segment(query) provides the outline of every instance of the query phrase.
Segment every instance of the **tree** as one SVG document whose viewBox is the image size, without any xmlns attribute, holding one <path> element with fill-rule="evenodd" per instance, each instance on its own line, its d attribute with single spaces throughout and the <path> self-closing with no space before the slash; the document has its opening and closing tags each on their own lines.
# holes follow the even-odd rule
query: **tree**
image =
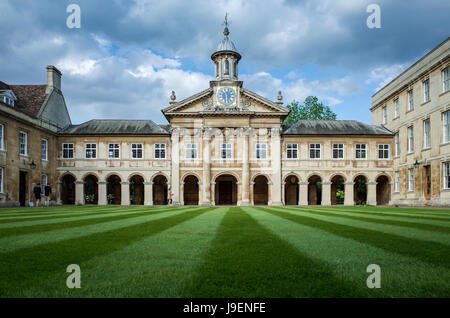
<svg viewBox="0 0 450 318">
<path fill-rule="evenodd" d="M 289 115 L 284 122 L 285 125 L 291 125 L 295 123 L 300 120 L 336 120 L 337 115 L 333 112 L 329 106 L 325 106 L 322 102 L 319 102 L 317 97 L 313 96 L 308 96 L 305 100 L 303 105 L 298 102 L 299 101 L 294 100 L 287 106 L 291 111 Z"/>
</svg>

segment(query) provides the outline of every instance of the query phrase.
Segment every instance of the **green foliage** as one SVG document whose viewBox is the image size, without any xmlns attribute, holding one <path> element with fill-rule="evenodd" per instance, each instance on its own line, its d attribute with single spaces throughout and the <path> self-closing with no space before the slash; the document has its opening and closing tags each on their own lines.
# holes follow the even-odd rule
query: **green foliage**
<svg viewBox="0 0 450 318">
<path fill-rule="evenodd" d="M 336 120 L 337 116 L 331 109 L 329 106 L 325 106 L 322 102 L 319 102 L 317 97 L 313 96 L 309 96 L 305 99 L 304 104 L 300 104 L 298 101 L 294 100 L 289 105 L 285 106 L 291 110 L 289 115 L 284 122 L 285 125 L 291 125 L 295 123 L 300 120 Z"/>
</svg>

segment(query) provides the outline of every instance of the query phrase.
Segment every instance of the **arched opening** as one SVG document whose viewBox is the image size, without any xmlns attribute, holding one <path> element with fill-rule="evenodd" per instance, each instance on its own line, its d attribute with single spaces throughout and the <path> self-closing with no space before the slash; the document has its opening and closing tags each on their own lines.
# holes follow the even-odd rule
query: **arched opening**
<svg viewBox="0 0 450 318">
<path fill-rule="evenodd" d="M 354 180 L 354 201 L 356 205 L 365 205 L 367 200 L 367 180 L 365 176 L 361 175 L 358 175 Z"/>
<path fill-rule="evenodd" d="M 153 180 L 153 201 L 154 205 L 167 205 L 168 203 L 167 197 L 168 191 L 168 185 L 167 178 L 163 175 L 157 175 Z"/>
<path fill-rule="evenodd" d="M 259 175 L 254 179 L 253 192 L 253 201 L 254 205 L 268 205 L 268 180 L 265 176 L 261 175 Z"/>
<path fill-rule="evenodd" d="M 377 205 L 386 205 L 389 203 L 390 199 L 391 188 L 389 180 L 387 176 L 384 175 L 380 176 L 376 179 L 377 184 L 376 187 L 377 202 Z"/>
<path fill-rule="evenodd" d="M 342 204 L 344 203 L 345 193 L 345 179 L 340 175 L 335 175 L 331 180 L 331 204 L 334 205 L 338 204 Z"/>
<path fill-rule="evenodd" d="M 215 202 L 219 205 L 237 205 L 237 181 L 235 177 L 231 175 L 222 175 L 217 178 L 215 184 Z"/>
<path fill-rule="evenodd" d="M 292 176 L 288 176 L 285 180 L 285 205 L 296 205 L 298 204 L 299 194 L 299 180 L 297 176 L 291 175 Z"/>
<path fill-rule="evenodd" d="M 96 176 L 90 174 L 84 178 L 84 196 L 85 204 L 98 204 L 98 180 Z"/>
<path fill-rule="evenodd" d="M 308 180 L 308 205 L 320 205 L 322 200 L 322 181 L 320 177 L 316 175 L 312 175 Z"/>
<path fill-rule="evenodd" d="M 75 182 L 76 180 L 74 176 L 70 174 L 65 174 L 67 175 L 64 175 L 61 181 L 61 198 L 62 204 L 67 205 L 71 205 L 75 204 Z"/>
<path fill-rule="evenodd" d="M 229 63 L 228 59 L 225 59 L 225 70 L 224 75 L 229 75 Z"/>
<path fill-rule="evenodd" d="M 134 176 L 130 178 L 129 184 L 130 196 L 130 204 L 133 205 L 143 205 L 144 203 L 144 179 L 142 176 L 138 175 L 134 175 Z"/>
<path fill-rule="evenodd" d="M 115 175 L 111 175 L 106 179 L 107 183 L 107 200 L 108 204 L 116 205 L 120 205 L 121 203 L 121 180 L 119 176 Z"/>
<path fill-rule="evenodd" d="M 193 175 L 188 175 L 184 180 L 184 189 L 183 191 L 184 205 L 198 205 L 199 203 L 199 185 L 198 183 L 199 181 L 197 177 Z"/>
</svg>

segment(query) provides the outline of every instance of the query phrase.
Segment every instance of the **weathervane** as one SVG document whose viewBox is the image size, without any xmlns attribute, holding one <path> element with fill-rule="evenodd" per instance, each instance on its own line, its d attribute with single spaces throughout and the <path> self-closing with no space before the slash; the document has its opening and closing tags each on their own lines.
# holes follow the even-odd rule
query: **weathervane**
<svg viewBox="0 0 450 318">
<path fill-rule="evenodd" d="M 230 35 L 229 34 L 229 32 L 228 27 L 230 23 L 230 21 L 228 21 L 228 13 L 225 14 L 225 19 L 223 24 L 225 27 L 223 34 L 226 36 Z"/>
</svg>

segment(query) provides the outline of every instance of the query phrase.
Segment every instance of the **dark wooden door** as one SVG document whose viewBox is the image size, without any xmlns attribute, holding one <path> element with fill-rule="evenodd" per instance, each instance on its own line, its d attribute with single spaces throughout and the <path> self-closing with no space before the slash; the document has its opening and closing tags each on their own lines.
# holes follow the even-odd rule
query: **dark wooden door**
<svg viewBox="0 0 450 318">
<path fill-rule="evenodd" d="M 424 196 L 426 200 L 430 200 L 431 196 L 431 166 L 429 165 L 425 166 L 424 165 L 425 173 L 425 179 L 424 192 Z"/>
<path fill-rule="evenodd" d="M 232 181 L 220 181 L 219 184 L 219 204 L 222 205 L 230 205 L 233 203 L 232 200 Z"/>
<path fill-rule="evenodd" d="M 27 193 L 27 172 L 21 171 L 20 170 L 19 177 L 19 200 L 20 206 L 25 206 Z"/>
</svg>

